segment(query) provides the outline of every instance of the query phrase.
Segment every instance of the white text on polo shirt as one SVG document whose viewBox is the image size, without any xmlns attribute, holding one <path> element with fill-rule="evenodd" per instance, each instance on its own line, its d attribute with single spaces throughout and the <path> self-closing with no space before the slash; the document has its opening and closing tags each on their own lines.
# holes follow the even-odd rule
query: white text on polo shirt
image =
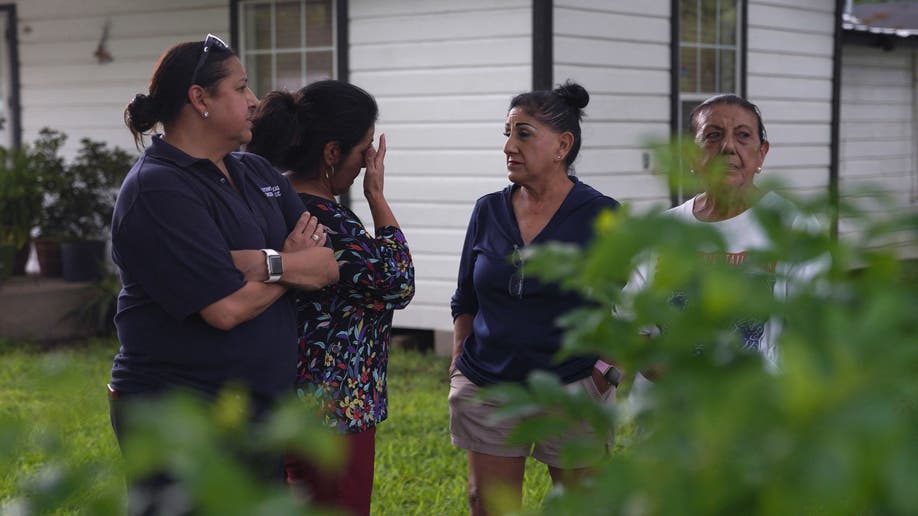
<svg viewBox="0 0 918 516">
<path fill-rule="evenodd" d="M 266 197 L 270 198 L 275 197 L 281 197 L 281 191 L 280 186 L 276 185 L 272 186 L 261 187 L 262 192 L 264 193 Z"/>
</svg>

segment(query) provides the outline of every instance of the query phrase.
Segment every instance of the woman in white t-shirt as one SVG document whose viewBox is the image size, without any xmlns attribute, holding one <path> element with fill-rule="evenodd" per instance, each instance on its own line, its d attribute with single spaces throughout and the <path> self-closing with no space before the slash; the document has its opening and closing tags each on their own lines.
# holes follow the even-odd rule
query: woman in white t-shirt
<svg viewBox="0 0 918 516">
<path fill-rule="evenodd" d="M 748 253 L 768 249 L 772 243 L 752 209 L 756 205 L 785 213 L 797 213 L 794 205 L 773 192 L 766 192 L 756 186 L 754 179 L 760 173 L 769 149 L 769 144 L 760 111 L 754 104 L 737 95 L 725 94 L 709 98 L 694 109 L 690 116 L 690 126 L 701 152 L 692 172 L 698 179 L 701 192 L 682 204 L 667 211 L 667 215 L 692 223 L 707 224 L 717 230 L 723 239 L 725 247 L 711 254 L 700 249 L 700 263 L 718 263 L 742 267 Z M 780 331 L 780 321 L 776 316 L 765 319 L 747 319 L 736 321 L 732 329 L 746 348 L 760 352 L 769 368 L 777 366 L 776 339 Z M 816 262 L 791 269 L 786 264 L 776 263 L 769 268 L 774 272 L 772 290 L 778 300 L 786 298 L 789 278 L 811 278 L 820 265 Z M 650 280 L 656 267 L 656 260 L 647 260 L 634 271 L 625 290 L 632 293 L 642 290 Z M 645 371 L 636 377 L 633 394 L 639 397 L 647 387 L 647 378 L 654 379 L 655 372 Z M 800 227 L 807 222 L 797 215 L 790 224 Z"/>
</svg>

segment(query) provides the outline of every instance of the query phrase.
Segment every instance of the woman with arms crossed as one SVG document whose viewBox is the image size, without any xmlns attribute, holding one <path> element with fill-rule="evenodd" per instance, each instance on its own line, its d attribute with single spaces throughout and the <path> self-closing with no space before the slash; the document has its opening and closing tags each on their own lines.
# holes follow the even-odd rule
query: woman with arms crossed
<svg viewBox="0 0 918 516">
<path fill-rule="evenodd" d="M 325 226 L 340 269 L 340 282 L 318 291 L 298 291 L 297 306 L 300 347 L 298 390 L 309 401 L 319 402 L 327 422 L 345 436 L 346 461 L 343 471 L 331 473 L 294 456 L 287 457 L 287 481 L 298 489 L 305 486 L 316 501 L 334 505 L 353 514 L 369 514 L 373 483 L 376 426 L 388 417 L 387 368 L 393 311 L 406 307 L 414 295 L 414 268 L 405 237 L 385 198 L 383 190 L 386 137 L 380 135 L 378 151 L 373 144 L 378 107 L 368 92 L 345 82 L 328 80 L 315 82 L 294 93 L 277 91 L 267 95 L 258 109 L 249 150 L 267 158 L 288 177 L 307 209 Z M 371 236 L 357 215 L 335 199 L 347 191 L 364 167 L 363 191 L 373 218 L 375 236 Z"/>
<path fill-rule="evenodd" d="M 586 303 L 579 295 L 525 276 L 522 251 L 530 245 L 559 242 L 583 246 L 592 239 L 594 220 L 602 210 L 617 208 L 618 203 L 569 175 L 581 145 L 580 119 L 590 97 L 582 86 L 569 82 L 554 90 L 521 94 L 512 99 L 506 122 L 504 151 L 510 183 L 504 190 L 480 198 L 472 213 L 461 257 L 457 289 L 451 301 L 454 320 L 454 348 L 450 376 L 450 428 L 453 444 L 468 451 L 469 468 L 468 488 L 471 515 L 485 514 L 493 506 L 492 489 L 499 485 L 513 493 L 516 510 L 521 504 L 525 458 L 530 455 L 547 465 L 555 484 L 584 469 L 578 465 L 566 471 L 558 455 L 565 440 L 561 437 L 521 446 L 507 446 L 506 439 L 519 421 L 505 421 L 495 426 L 489 418 L 499 406 L 489 400 L 482 404 L 476 397 L 481 388 L 500 382 L 523 382 L 531 371 L 541 370 L 553 373 L 572 390 L 582 390 L 600 401 L 613 403 L 615 389 L 604 374 L 609 366 L 594 356 L 577 356 L 556 364 L 554 357 L 561 346 L 563 330 L 555 324 L 559 316 Z M 592 432 L 585 421 L 576 431 Z"/>
<path fill-rule="evenodd" d="M 125 122 L 140 146 L 144 134 L 161 125 L 165 132 L 156 135 L 128 174 L 117 198 L 112 227 L 112 256 L 123 281 L 115 320 L 121 349 L 115 357 L 109 389 L 113 427 L 120 443 L 131 428 L 123 410 L 173 390 L 187 391 L 211 401 L 228 383 L 249 391 L 254 421 L 262 417 L 280 397 L 292 393 L 296 362 L 294 305 L 287 286 L 316 290 L 338 280 L 338 269 L 317 220 L 306 213 L 288 182 L 263 159 L 255 155 L 232 152 L 251 139 L 251 121 L 257 102 L 238 57 L 219 39 L 209 34 L 204 41 L 177 44 L 162 55 L 154 72 L 148 94 L 138 94 L 125 109 Z M 195 509 L 193 499 L 190 506 L 177 506 L 176 487 L 166 474 L 131 480 L 131 511 L 179 513 Z M 281 462 L 262 457 L 246 457 L 257 477 L 280 480 Z"/>
</svg>

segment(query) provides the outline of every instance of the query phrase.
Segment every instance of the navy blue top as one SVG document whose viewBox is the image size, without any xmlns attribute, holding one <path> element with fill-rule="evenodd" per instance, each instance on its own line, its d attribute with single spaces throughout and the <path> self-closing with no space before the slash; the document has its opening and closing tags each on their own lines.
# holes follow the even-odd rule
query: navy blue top
<svg viewBox="0 0 918 516">
<path fill-rule="evenodd" d="M 125 178 L 117 199 L 112 224 L 112 258 L 119 269 L 123 286 L 119 297 L 115 320 L 121 347 L 114 360 L 111 382 L 116 391 L 127 393 L 153 393 L 176 387 L 187 388 L 211 397 L 230 381 L 250 390 L 257 410 L 266 408 L 277 396 L 293 392 L 297 357 L 296 322 L 292 296 L 286 294 L 258 316 L 227 331 L 210 326 L 199 315 L 200 310 L 245 286 L 243 275 L 234 265 L 229 250 L 282 248 L 284 240 L 305 208 L 286 179 L 260 156 L 236 152 L 223 159 L 238 192 L 210 160 L 191 157 L 156 136 Z"/>
<path fill-rule="evenodd" d="M 451 303 L 453 319 L 463 314 L 473 314 L 473 331 L 464 341 L 462 351 L 457 361 L 457 368 L 473 383 L 482 386 L 504 381 L 522 382 L 531 371 L 538 369 L 553 372 L 566 384 L 589 375 L 597 356 L 571 357 L 560 363 L 554 361 L 554 356 L 561 346 L 563 331 L 555 323 L 559 316 L 588 302 L 580 296 L 570 291 L 562 291 L 556 284 L 546 284 L 524 274 L 521 291 L 510 293 L 511 276 L 518 271 L 510 256 L 524 246 L 511 203 L 511 193 L 517 186 L 509 185 L 501 191 L 484 196 L 478 200 L 471 216 L 461 257 L 457 288 Z M 618 208 L 618 202 L 570 176 L 574 186 L 543 230 L 533 239 L 532 244 L 559 242 L 584 246 L 592 239 L 594 231 L 593 222 L 601 210 Z"/>
</svg>

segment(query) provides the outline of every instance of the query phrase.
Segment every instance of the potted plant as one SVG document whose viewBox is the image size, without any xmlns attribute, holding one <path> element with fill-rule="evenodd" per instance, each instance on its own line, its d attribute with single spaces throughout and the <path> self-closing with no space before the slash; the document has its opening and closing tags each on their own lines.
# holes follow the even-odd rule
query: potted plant
<svg viewBox="0 0 918 516">
<path fill-rule="evenodd" d="M 21 148 L 8 149 L 0 145 L 0 279 L 7 277 L 12 271 L 15 257 L 19 251 L 29 243 L 31 230 L 38 222 L 42 204 L 42 195 L 40 182 L 31 156 L 27 149 Z"/>
<path fill-rule="evenodd" d="M 39 224 L 39 234 L 34 242 L 41 275 L 47 277 L 61 277 L 61 249 L 60 244 L 63 233 L 64 221 L 58 218 L 65 215 L 61 210 L 51 208 L 63 191 L 68 188 L 65 163 L 59 152 L 68 137 L 64 134 L 46 127 L 40 130 L 39 136 L 32 146 L 33 160 L 39 175 L 43 194 L 43 208 Z"/>
<path fill-rule="evenodd" d="M 58 178 L 47 178 L 44 183 L 49 187 L 42 234 L 46 231 L 60 240 L 62 275 L 67 281 L 94 281 L 103 278 L 105 270 L 105 245 L 118 189 L 135 158 L 119 147 L 109 148 L 106 143 L 83 138 L 76 158 L 64 168 L 63 174 Z"/>
</svg>

